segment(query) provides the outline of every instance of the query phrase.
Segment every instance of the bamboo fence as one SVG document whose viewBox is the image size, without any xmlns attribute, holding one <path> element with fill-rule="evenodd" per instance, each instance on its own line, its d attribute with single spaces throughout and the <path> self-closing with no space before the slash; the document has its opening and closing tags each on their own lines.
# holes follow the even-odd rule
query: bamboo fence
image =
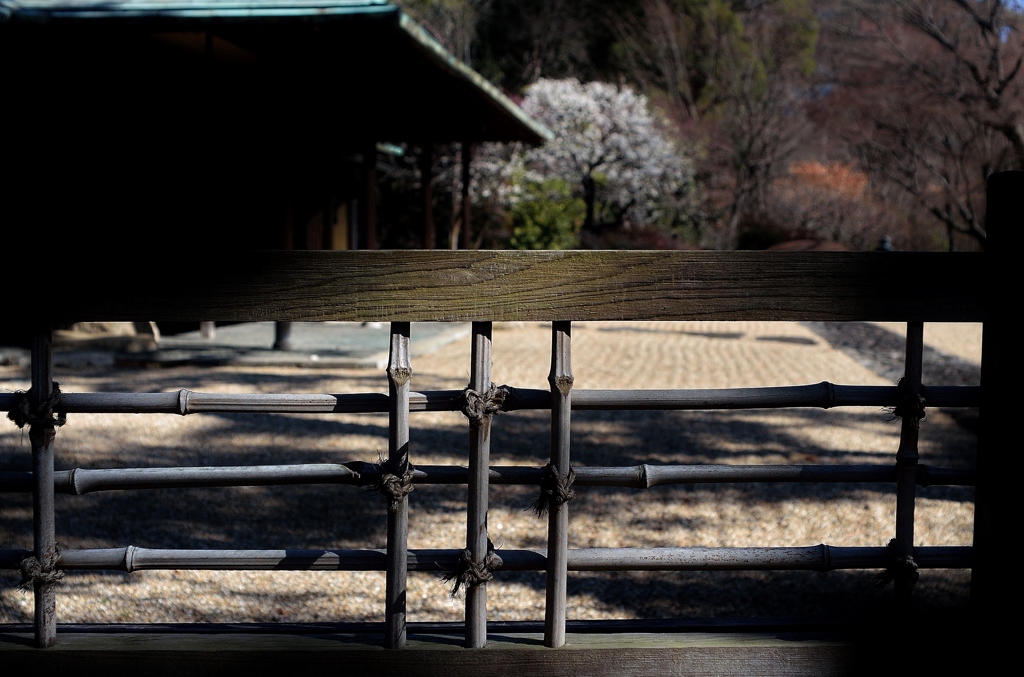
<svg viewBox="0 0 1024 677">
<path fill-rule="evenodd" d="M 33 310 L 32 390 L 27 394 L 0 394 L 0 411 L 21 410 L 31 431 L 33 471 L 0 473 L 0 491 L 33 493 L 34 549 L 0 551 L 0 568 L 21 570 L 34 589 L 36 646 L 56 643 L 55 593 L 61 570 L 232 569 L 386 571 L 384 646 L 398 649 L 406 644 L 406 583 L 408 571 L 444 571 L 466 591 L 465 646 L 477 648 L 487 645 L 487 580 L 506 571 L 545 571 L 544 644 L 555 648 L 565 643 L 567 571 L 654 571 L 886 569 L 894 577 L 897 603 L 907 611 L 917 568 L 974 568 L 989 555 L 973 547 L 921 547 L 914 544 L 915 495 L 917 486 L 980 484 L 974 471 L 920 465 L 916 438 L 925 407 L 977 407 L 990 391 L 971 386 L 922 385 L 923 321 L 985 320 L 980 283 L 971 278 L 985 268 L 980 255 L 868 254 L 819 255 L 752 253 L 352 252 L 323 257 L 290 251 L 219 263 L 217 284 L 189 298 L 189 305 L 157 283 L 118 290 L 116 298 L 76 287 L 55 298 L 47 313 Z M 131 318 L 140 313 L 158 320 L 339 319 L 390 320 L 389 394 L 220 394 L 183 390 L 165 393 L 60 393 L 53 390 L 51 323 L 70 319 Z M 905 376 L 898 386 L 858 386 L 827 383 L 779 387 L 684 390 L 577 390 L 572 387 L 572 319 L 783 319 L 908 321 Z M 647 488 L 674 484 L 735 482 L 879 482 L 894 485 L 897 507 L 893 542 L 880 534 L 878 547 L 648 548 L 572 549 L 567 538 L 573 492 L 596 486 Z M 268 485 L 341 484 L 376 487 L 387 499 L 387 547 L 383 550 L 160 550 L 132 546 L 57 551 L 54 534 L 54 493 L 81 495 L 98 491 Z M 902 418 L 900 442 L 891 465 L 646 465 L 621 467 L 573 467 L 571 455 L 571 415 L 574 410 L 681 410 L 853 406 L 893 407 Z M 257 466 L 54 470 L 54 431 L 69 413 L 190 414 L 233 412 L 312 414 L 388 412 L 389 453 L 383 461 Z M 470 381 L 466 390 L 414 392 L 410 340 L 410 320 L 473 321 Z M 492 320 L 551 319 L 550 388 L 546 391 L 494 385 L 491 381 Z M 414 484 L 464 484 L 468 487 L 466 547 L 441 550 L 408 549 L 409 492 Z M 547 513 L 547 550 L 494 550 L 487 533 L 488 489 L 491 484 L 534 485 L 539 489 L 538 511 Z M 529 467 L 489 466 L 491 417 L 499 411 L 548 410 L 552 418 L 548 465 Z M 468 467 L 416 465 L 410 454 L 410 413 L 461 410 L 469 418 Z M 323 297 L 311 306 L 308 289 L 319 289 Z M 272 280 L 249 272 L 273 270 Z M 421 302 L 429 289 L 434 308 Z"/>
</svg>

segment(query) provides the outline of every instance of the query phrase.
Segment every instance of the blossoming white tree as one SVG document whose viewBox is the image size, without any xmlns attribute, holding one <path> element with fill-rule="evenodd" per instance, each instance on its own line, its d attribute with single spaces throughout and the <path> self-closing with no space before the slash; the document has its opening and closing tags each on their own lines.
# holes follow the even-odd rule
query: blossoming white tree
<svg viewBox="0 0 1024 677">
<path fill-rule="evenodd" d="M 674 220 L 684 206 L 693 186 L 693 164 L 658 129 L 645 97 L 628 87 L 599 82 L 581 83 L 574 79 L 555 80 L 541 79 L 527 89 L 522 109 L 554 131 L 555 139 L 525 153 L 525 167 L 539 179 L 561 178 L 579 191 L 586 205 L 584 230 L 609 224 L 644 225 Z"/>
</svg>

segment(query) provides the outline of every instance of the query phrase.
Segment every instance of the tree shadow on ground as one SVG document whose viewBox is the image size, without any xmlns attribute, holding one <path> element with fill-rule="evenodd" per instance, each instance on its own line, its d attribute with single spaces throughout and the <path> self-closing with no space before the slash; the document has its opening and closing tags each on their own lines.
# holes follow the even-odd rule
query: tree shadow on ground
<svg viewBox="0 0 1024 677">
<path fill-rule="evenodd" d="M 303 486 L 107 492 L 78 497 L 58 496 L 57 533 L 63 548 L 133 546 L 176 548 L 372 548 L 385 546 L 385 506 L 379 498 L 351 486 Z M 814 410 L 671 412 L 573 412 L 573 463 L 590 466 L 624 466 L 645 463 L 894 463 L 899 426 L 893 423 L 886 448 L 865 449 L 825 444 L 812 434 L 828 426 L 842 435 L 882 424 L 884 412 L 859 410 Z M 571 574 L 570 594 L 627 617 L 805 615 L 884 610 L 891 594 L 875 591 L 870 573 L 743 573 Z M 387 444 L 387 426 L 384 417 L 218 414 L 201 431 L 139 449 L 139 455 L 119 455 L 98 438 L 69 458 L 60 451 L 63 429 L 57 438 L 58 467 L 70 468 L 69 460 L 86 467 L 344 462 L 352 460 L 374 461 Z M 626 488 L 580 488 L 572 520 L 585 520 L 591 508 L 625 495 L 667 503 L 699 499 L 710 491 L 728 492 L 728 499 L 742 504 L 891 495 L 892 485 L 739 484 L 720 488 L 687 486 L 665 487 L 645 492 Z M 543 465 L 549 457 L 550 419 L 548 412 L 517 412 L 495 418 L 491 464 Z M 412 462 L 427 455 L 458 465 L 466 465 L 468 428 L 464 421 L 421 423 L 412 415 Z M 973 436 L 948 422 L 925 420 L 922 430 L 925 464 L 974 467 Z M 0 503 L 0 548 L 28 547 L 32 536 L 30 496 L 5 494 Z M 919 589 L 921 610 L 962 609 L 968 586 L 956 572 L 927 572 Z M 454 520 L 465 511 L 465 487 L 417 487 L 411 498 L 413 516 L 441 515 Z M 27 437 L 12 428 L 0 431 L 0 470 L 28 470 Z M 261 388 L 317 392 L 323 376 L 314 374 L 275 378 L 260 373 Z M 492 487 L 492 505 L 525 510 L 537 492 L 534 487 Z M 948 487 L 922 490 L 919 495 L 961 502 L 973 502 L 972 488 Z M 132 390 L 168 390 L 178 375 L 157 372 L 133 384 Z M 238 374 L 210 372 L 191 389 L 237 382 Z M 375 440 L 359 451 L 332 448 L 331 442 L 353 436 Z M 542 576 L 501 574 L 500 578 L 544 589 Z M 356 386 L 376 390 L 379 376 L 353 381 Z M 537 521 L 537 538 L 543 540 L 544 522 Z M 635 526 L 655 529 L 658 525 L 649 521 Z"/>
</svg>

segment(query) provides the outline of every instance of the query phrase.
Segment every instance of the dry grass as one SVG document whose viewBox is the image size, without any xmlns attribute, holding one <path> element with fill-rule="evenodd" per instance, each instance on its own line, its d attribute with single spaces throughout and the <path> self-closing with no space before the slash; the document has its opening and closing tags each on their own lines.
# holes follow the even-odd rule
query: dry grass
<svg viewBox="0 0 1024 677">
<path fill-rule="evenodd" d="M 890 486 L 700 485 L 649 490 L 585 489 L 571 506 L 570 547 L 802 545 L 883 545 L 892 535 L 894 502 Z M 64 547 L 355 548 L 384 547 L 384 511 L 381 502 L 351 487 L 324 486 L 100 493 L 81 497 L 58 496 L 58 539 Z M 667 388 L 753 386 L 829 381 L 851 384 L 887 383 L 800 325 L 776 323 L 680 323 L 574 324 L 573 367 L 578 388 Z M 640 463 L 843 463 L 892 462 L 900 428 L 877 409 L 724 412 L 578 412 L 574 415 L 573 459 L 579 465 L 630 465 Z M 58 468 L 323 462 L 373 459 L 387 446 L 387 419 L 379 415 L 211 415 L 207 416 L 73 415 L 58 436 Z M 129 575 L 70 574 L 58 592 L 58 618 L 64 622 L 269 621 L 382 620 L 383 573 L 221 572 L 140 572 Z M 851 615 L 884 607 L 889 594 L 874 587 L 871 572 L 798 573 L 625 573 L 570 576 L 570 619 L 684 616 Z M 245 392 L 387 392 L 383 374 L 361 371 L 264 368 L 173 369 L 123 371 L 84 370 L 57 376 L 67 391 L 194 389 Z M 498 325 L 494 334 L 494 381 L 521 387 L 545 388 L 550 340 L 547 326 Z M 463 547 L 465 488 L 420 486 L 411 497 L 410 547 Z M 940 487 L 920 491 L 916 542 L 931 545 L 963 545 L 972 541 L 973 491 Z M 548 454 L 548 417 L 539 411 L 503 415 L 495 421 L 491 463 L 540 465 Z M 544 523 L 525 511 L 534 495 L 523 487 L 492 487 L 489 520 L 494 541 L 504 548 L 545 547 Z M 467 428 L 460 413 L 425 413 L 412 416 L 413 463 L 465 465 Z M 923 463 L 973 467 L 976 439 L 941 411 L 930 411 L 921 431 Z M 544 588 L 541 574 L 500 575 L 488 589 L 491 619 L 542 618 Z M 462 388 L 468 379 L 468 338 L 415 361 L 414 389 Z M 410 576 L 410 620 L 461 620 L 462 607 L 431 574 Z M 929 613 L 960 609 L 967 600 L 967 573 L 929 570 L 918 587 L 918 608 Z M 31 547 L 31 502 L 28 496 L 6 494 L 0 503 L 0 548 Z M 28 438 L 6 421 L 0 424 L 0 469 L 28 469 Z M 0 576 L 0 623 L 29 620 L 32 596 L 13 590 L 14 576 Z M 0 389 L 26 388 L 26 371 L 0 367 Z"/>
</svg>

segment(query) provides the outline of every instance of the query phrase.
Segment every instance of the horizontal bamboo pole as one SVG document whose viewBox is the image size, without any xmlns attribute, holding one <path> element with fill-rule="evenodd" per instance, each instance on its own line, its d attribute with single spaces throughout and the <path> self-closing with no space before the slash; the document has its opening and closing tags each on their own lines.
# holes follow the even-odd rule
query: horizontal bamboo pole
<svg viewBox="0 0 1024 677">
<path fill-rule="evenodd" d="M 803 547 L 673 548 L 569 549 L 566 568 L 573 571 L 596 571 L 807 570 L 820 571 L 886 568 L 891 562 L 891 553 L 886 547 L 842 547 L 821 544 Z M 122 548 L 62 550 L 57 568 L 65 570 L 108 570 L 128 572 L 148 570 L 297 570 L 322 571 L 384 571 L 386 567 L 386 550 L 191 550 L 151 549 L 128 546 Z M 974 549 L 969 546 L 925 546 L 914 548 L 914 559 L 920 568 L 970 568 Z M 462 551 L 457 549 L 408 550 L 407 565 L 410 571 L 441 572 L 454 570 Z M 495 571 L 542 571 L 546 565 L 546 551 L 520 550 L 497 551 L 501 561 Z M 17 569 L 21 561 L 32 554 L 30 550 L 0 550 L 0 569 Z"/>
<path fill-rule="evenodd" d="M 759 466 L 703 465 L 644 465 L 617 468 L 601 467 L 576 467 L 574 486 L 620 486 L 642 488 L 679 484 L 700 483 L 785 482 L 896 482 L 896 465 L 771 465 Z M 919 466 L 918 480 L 921 486 L 972 486 L 974 482 L 974 470 L 968 470 Z"/>
<path fill-rule="evenodd" d="M 752 388 L 696 389 L 668 390 L 573 390 L 573 410 L 690 410 L 805 407 L 826 409 L 843 406 L 889 406 L 897 404 L 899 395 L 895 386 L 850 386 L 822 382 L 817 384 Z M 933 386 L 923 389 L 928 406 L 979 406 L 981 395 L 980 386 Z"/>
<path fill-rule="evenodd" d="M 675 390 L 573 390 L 573 410 L 689 410 L 799 407 L 828 408 L 844 406 L 891 406 L 897 404 L 899 395 L 895 386 L 869 386 L 839 385 L 823 382 L 818 384 L 773 387 Z M 64 393 L 58 410 L 67 413 L 160 413 L 186 415 L 197 413 L 387 413 L 389 396 L 378 393 L 348 394 L 253 394 L 205 393 L 183 389 L 166 393 Z M 922 386 L 928 407 L 975 407 L 980 405 L 981 391 L 980 386 Z M 410 392 L 410 411 L 460 411 L 464 403 L 462 390 Z M 511 388 L 511 396 L 505 399 L 504 411 L 550 409 L 550 392 L 545 390 Z M 0 393 L 0 411 L 9 411 L 16 395 L 12 393 Z"/>
<path fill-rule="evenodd" d="M 79 495 L 101 491 L 181 488 L 323 484 L 374 485 L 380 477 L 380 469 L 373 463 L 351 462 L 346 464 L 308 464 L 252 466 L 97 469 L 75 469 L 55 472 L 55 492 L 64 494 Z M 644 465 L 623 467 L 576 467 L 574 486 L 606 486 L 640 488 L 693 483 L 787 482 L 896 482 L 896 465 L 818 465 L 740 466 L 718 465 Z M 917 475 L 918 486 L 974 486 L 974 470 L 933 467 L 920 464 Z M 489 484 L 538 485 L 543 475 L 543 468 L 523 466 L 492 466 L 489 471 Z M 413 479 L 415 484 L 468 484 L 468 468 L 455 466 L 424 466 L 415 468 Z M 32 473 L 28 471 L 0 472 L 0 493 L 27 493 L 32 491 Z"/>
</svg>

